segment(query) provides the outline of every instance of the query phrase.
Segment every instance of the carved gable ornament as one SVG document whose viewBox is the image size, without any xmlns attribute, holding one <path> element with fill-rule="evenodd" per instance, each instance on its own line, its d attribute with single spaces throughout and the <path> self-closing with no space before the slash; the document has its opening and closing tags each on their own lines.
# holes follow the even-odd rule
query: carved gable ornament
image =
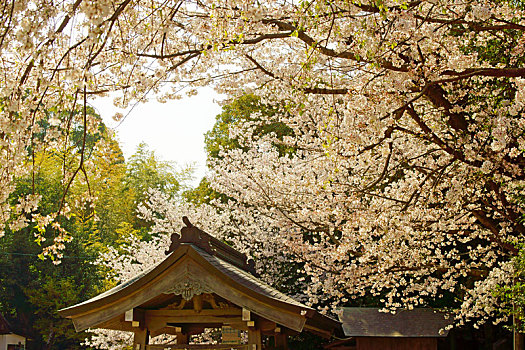
<svg viewBox="0 0 525 350">
<path fill-rule="evenodd" d="M 185 276 L 178 282 L 167 290 L 162 293 L 166 294 L 170 294 L 181 295 L 183 299 L 189 301 L 196 295 L 200 295 L 206 293 L 212 293 L 213 291 L 204 283 L 200 281 L 194 279 L 189 276 Z"/>
</svg>

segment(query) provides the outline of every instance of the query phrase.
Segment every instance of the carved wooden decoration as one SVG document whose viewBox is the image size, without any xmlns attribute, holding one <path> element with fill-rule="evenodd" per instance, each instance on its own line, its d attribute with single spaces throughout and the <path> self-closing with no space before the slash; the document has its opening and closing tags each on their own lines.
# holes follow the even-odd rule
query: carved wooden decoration
<svg viewBox="0 0 525 350">
<path fill-rule="evenodd" d="M 227 302 L 220 302 L 222 301 L 217 302 L 213 294 L 209 294 L 205 293 L 207 294 L 203 294 L 203 301 L 204 301 L 210 304 L 210 306 L 214 309 L 223 309 L 231 307 L 231 305 Z"/>
<path fill-rule="evenodd" d="M 183 298 L 179 301 L 181 302 L 176 302 L 168 305 L 166 308 L 166 309 L 171 310 L 179 310 L 183 309 L 187 302 L 188 301 Z"/>
<path fill-rule="evenodd" d="M 195 295 L 199 295 L 205 293 L 210 293 L 213 291 L 201 282 L 193 279 L 187 276 L 178 283 L 174 285 L 163 293 L 166 294 L 170 294 L 181 295 L 184 300 L 188 301 L 192 300 Z"/>
</svg>

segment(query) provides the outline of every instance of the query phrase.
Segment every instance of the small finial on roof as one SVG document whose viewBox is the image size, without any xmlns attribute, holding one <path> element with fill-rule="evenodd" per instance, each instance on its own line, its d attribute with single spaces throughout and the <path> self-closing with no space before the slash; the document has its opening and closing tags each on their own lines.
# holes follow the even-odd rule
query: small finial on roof
<svg viewBox="0 0 525 350">
<path fill-rule="evenodd" d="M 182 220 L 186 227 L 182 227 L 180 234 L 174 232 L 171 236 L 171 243 L 168 249 L 165 253 L 167 255 L 175 251 L 183 244 L 190 244 L 203 250 L 207 253 L 229 262 L 242 269 L 256 275 L 255 270 L 255 264 L 253 260 L 248 260 L 246 256 L 223 242 L 196 227 L 189 221 L 188 217 L 184 216 L 183 215 Z"/>
<path fill-rule="evenodd" d="M 189 220 L 187 216 L 183 216 L 182 221 L 183 219 L 184 224 L 189 228 L 192 228 L 193 226 L 193 225 Z"/>
</svg>

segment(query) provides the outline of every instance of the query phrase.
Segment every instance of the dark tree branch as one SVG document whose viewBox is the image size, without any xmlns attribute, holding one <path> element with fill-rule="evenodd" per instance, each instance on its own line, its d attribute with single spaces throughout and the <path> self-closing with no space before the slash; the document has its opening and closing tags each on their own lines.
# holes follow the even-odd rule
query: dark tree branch
<svg viewBox="0 0 525 350">
<path fill-rule="evenodd" d="M 417 113 L 411 105 L 410 108 L 406 108 L 409 115 L 417 124 L 424 133 L 428 136 L 430 140 L 456 159 L 467 164 L 478 167 L 481 167 L 482 163 L 479 161 L 473 161 L 467 160 L 463 154 L 450 146 L 444 141 L 437 136 L 432 130 L 420 117 Z"/>
<path fill-rule="evenodd" d="M 320 88 L 317 87 L 313 88 L 302 88 L 298 89 L 305 93 L 310 94 L 320 94 L 331 95 L 344 94 L 348 93 L 348 89 L 344 88 L 335 89 L 325 88 Z M 283 81 L 282 79 L 274 74 L 274 73 L 268 70 L 264 67 L 256 60 L 250 55 L 246 54 L 245 57 L 249 60 L 255 65 L 257 69 L 261 70 L 263 73 L 275 79 Z"/>
<path fill-rule="evenodd" d="M 470 68 L 464 70 L 460 72 L 449 70 L 444 71 L 440 74 L 450 76 L 454 76 L 458 78 L 468 78 L 474 76 L 499 77 L 525 77 L 525 68 Z"/>
<path fill-rule="evenodd" d="M 500 236 L 500 231 L 498 227 L 498 224 L 487 216 L 486 213 L 481 210 L 473 210 L 472 213 L 483 227 L 491 231 L 492 235 L 489 236 L 491 241 L 497 244 L 503 249 L 509 252 L 513 255 L 517 255 L 518 249 L 509 243 L 503 242 Z"/>
</svg>

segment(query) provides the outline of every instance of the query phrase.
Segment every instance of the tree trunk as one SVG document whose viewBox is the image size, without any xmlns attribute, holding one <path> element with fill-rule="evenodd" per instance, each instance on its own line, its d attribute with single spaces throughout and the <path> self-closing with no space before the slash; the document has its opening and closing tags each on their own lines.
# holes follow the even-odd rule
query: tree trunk
<svg viewBox="0 0 525 350">
<path fill-rule="evenodd" d="M 513 341 L 513 349 L 516 350 L 525 350 L 524 345 L 524 336 L 523 334 L 519 332 L 519 320 L 514 317 Z"/>
</svg>

